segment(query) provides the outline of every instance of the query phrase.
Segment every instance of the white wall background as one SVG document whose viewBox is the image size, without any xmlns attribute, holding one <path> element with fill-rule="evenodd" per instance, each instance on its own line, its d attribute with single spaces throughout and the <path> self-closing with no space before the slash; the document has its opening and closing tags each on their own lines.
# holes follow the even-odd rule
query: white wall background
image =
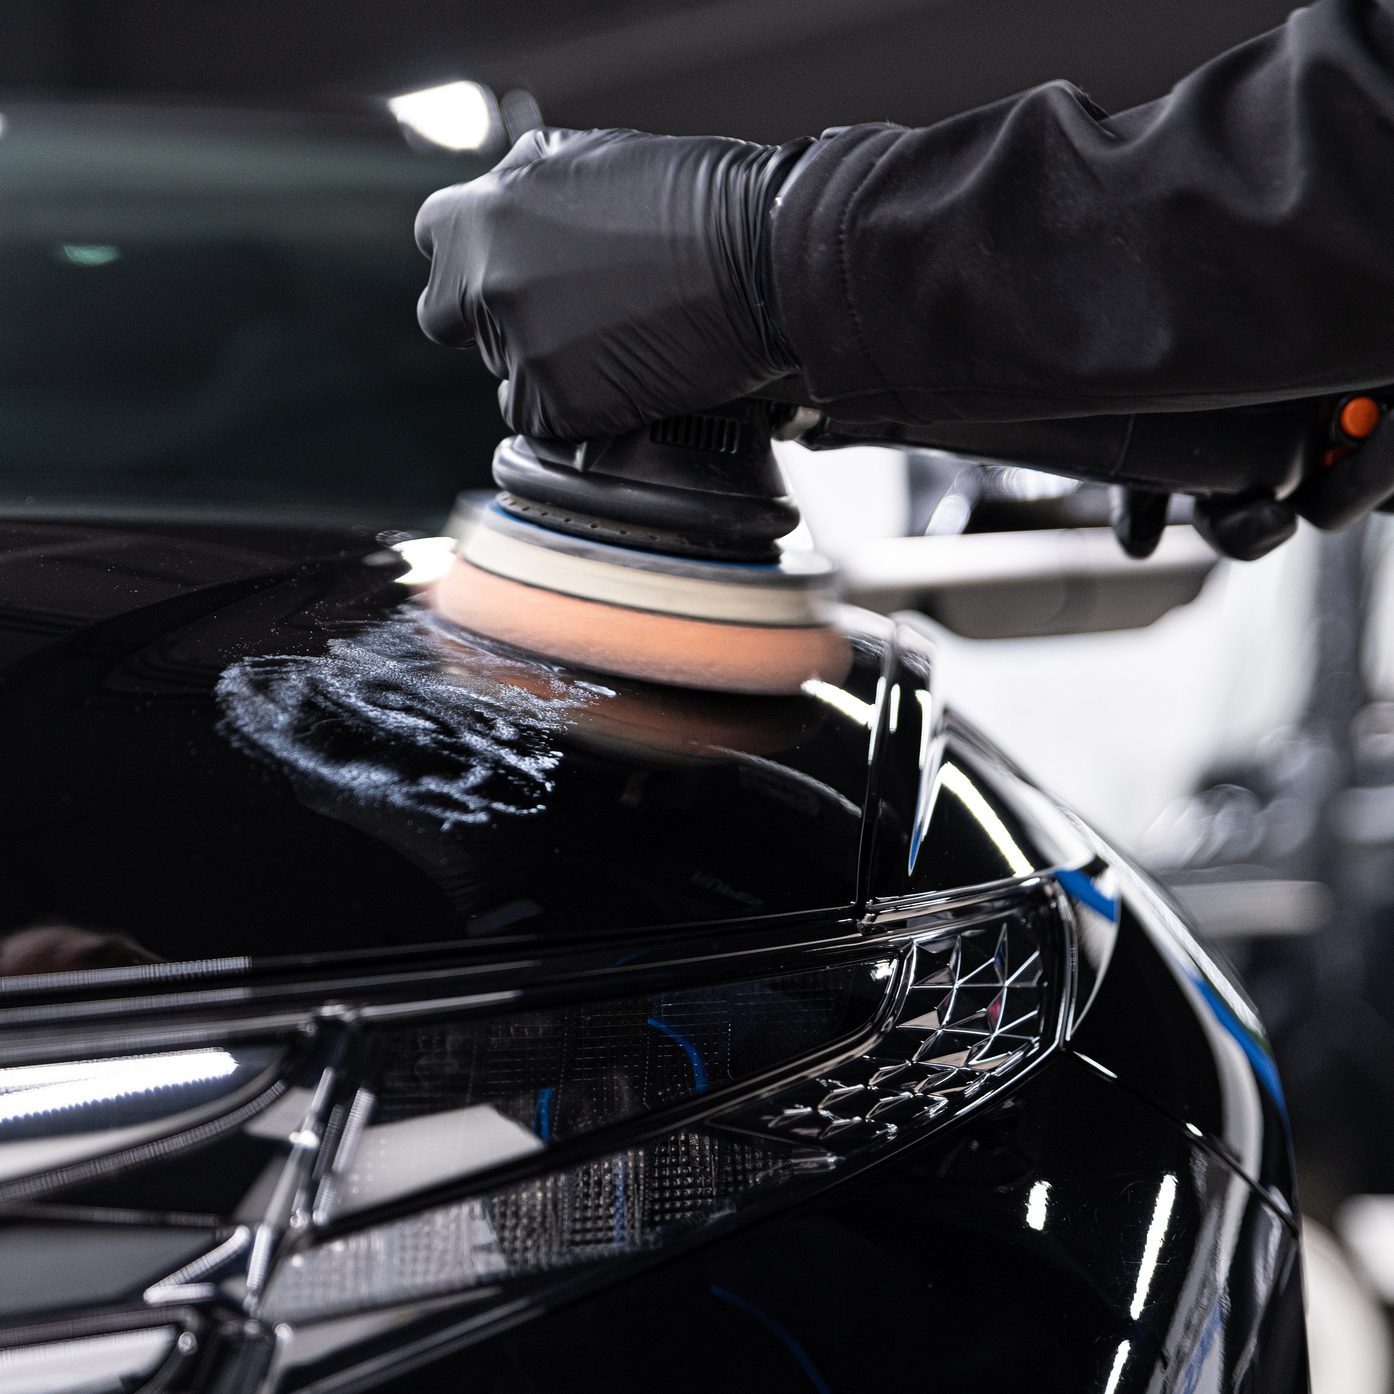
<svg viewBox="0 0 1394 1394">
<path fill-rule="evenodd" d="M 1221 563 L 1197 600 L 1142 630 L 1040 639 L 977 641 L 944 635 L 942 665 L 950 701 L 1027 770 L 1121 844 L 1135 846 L 1166 804 L 1189 793 L 1213 761 L 1250 752 L 1261 737 L 1294 715 L 1304 694 L 1311 649 L 1308 620 L 1315 536 L 1305 528 L 1295 540 L 1256 564 Z M 870 448 L 816 454 L 786 446 L 782 458 L 816 544 L 835 555 L 853 543 L 901 532 L 907 511 L 904 464 L 897 452 Z"/>
</svg>

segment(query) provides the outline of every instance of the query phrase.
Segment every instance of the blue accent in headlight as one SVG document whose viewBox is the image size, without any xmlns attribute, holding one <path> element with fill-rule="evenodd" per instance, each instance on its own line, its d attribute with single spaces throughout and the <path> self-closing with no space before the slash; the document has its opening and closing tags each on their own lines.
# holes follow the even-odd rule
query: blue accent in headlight
<svg viewBox="0 0 1394 1394">
<path fill-rule="evenodd" d="M 544 1141 L 550 1141 L 552 1133 L 551 1118 L 551 1110 L 556 1091 L 554 1086 L 548 1086 L 539 1090 L 537 1095 L 535 1132 Z"/>
<path fill-rule="evenodd" d="M 691 1066 L 694 1092 L 698 1094 L 706 1093 L 708 1086 L 708 1078 L 706 1068 L 698 1049 L 693 1042 L 659 1019 L 650 1016 L 647 1021 L 648 1026 L 658 1031 L 676 1044 L 687 1056 Z"/>
<path fill-rule="evenodd" d="M 1116 920 L 1120 912 L 1120 905 L 1118 900 L 1105 894 L 1088 875 L 1078 869 L 1064 869 L 1055 871 L 1055 878 L 1062 889 L 1083 905 L 1111 921 Z"/>
</svg>

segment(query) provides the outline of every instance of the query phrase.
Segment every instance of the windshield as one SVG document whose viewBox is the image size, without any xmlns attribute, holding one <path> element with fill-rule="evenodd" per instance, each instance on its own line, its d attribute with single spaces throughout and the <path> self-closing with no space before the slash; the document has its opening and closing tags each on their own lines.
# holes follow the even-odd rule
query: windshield
<svg viewBox="0 0 1394 1394">
<path fill-rule="evenodd" d="M 491 380 L 473 353 L 453 353 L 425 341 L 415 322 L 415 303 L 427 270 L 411 238 L 415 211 L 428 192 L 481 172 L 478 160 L 412 151 L 388 123 L 67 108 L 5 108 L 0 137 L 0 509 L 7 511 L 226 513 L 438 529 L 459 489 L 487 486 L 490 454 L 503 429 Z"/>
</svg>

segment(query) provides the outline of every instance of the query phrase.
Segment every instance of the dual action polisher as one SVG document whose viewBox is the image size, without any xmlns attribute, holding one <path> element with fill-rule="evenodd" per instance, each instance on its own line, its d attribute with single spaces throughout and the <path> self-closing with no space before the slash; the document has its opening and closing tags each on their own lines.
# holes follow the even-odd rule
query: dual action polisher
<svg viewBox="0 0 1394 1394">
<path fill-rule="evenodd" d="M 746 694 L 791 694 L 812 680 L 839 682 L 850 666 L 849 646 L 833 620 L 835 572 L 827 560 L 779 547 L 800 521 L 772 451 L 774 437 L 796 438 L 813 448 L 872 443 L 938 449 L 988 463 L 1024 465 L 1116 486 L 1115 533 L 1129 555 L 1146 557 L 1159 542 L 1173 493 L 1196 496 L 1196 523 L 1226 555 L 1259 557 L 1293 531 L 1297 512 L 1321 528 L 1340 527 L 1389 500 L 1394 487 L 1394 387 L 1244 408 L 1035 422 L 837 425 L 800 405 L 800 385 L 780 382 L 768 390 L 787 401 L 752 399 L 662 422 L 629 435 L 573 445 L 514 436 L 500 444 L 493 463 L 499 497 L 468 526 L 436 602 L 448 617 L 470 630 L 575 666 L 659 683 Z"/>
<path fill-rule="evenodd" d="M 436 602 L 443 613 L 466 629 L 557 660 L 601 672 L 678 686 L 748 694 L 792 694 L 812 679 L 839 682 L 850 667 L 850 649 L 832 619 L 836 578 L 831 564 L 814 553 L 781 549 L 780 543 L 800 522 L 772 451 L 772 437 L 795 416 L 793 408 L 753 399 L 693 415 L 665 420 L 630 435 L 573 444 L 514 436 L 503 441 L 494 455 L 493 476 L 501 491 L 491 505 L 475 513 L 464 531 L 453 567 L 441 583 Z"/>
</svg>

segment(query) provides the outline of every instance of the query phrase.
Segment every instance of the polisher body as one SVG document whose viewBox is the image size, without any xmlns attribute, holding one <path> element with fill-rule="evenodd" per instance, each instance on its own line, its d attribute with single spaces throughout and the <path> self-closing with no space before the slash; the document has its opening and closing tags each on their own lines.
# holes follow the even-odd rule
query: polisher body
<svg viewBox="0 0 1394 1394">
<path fill-rule="evenodd" d="M 835 623 L 836 577 L 830 563 L 814 554 L 781 551 L 777 539 L 797 525 L 798 511 L 787 494 L 771 449 L 772 409 L 767 403 L 741 402 L 707 416 L 662 423 L 631 437 L 573 447 L 514 438 L 501 443 L 493 472 L 504 489 L 492 505 L 472 512 L 462 528 L 456 561 L 437 591 L 441 611 L 466 629 L 574 666 L 653 682 L 722 692 L 781 695 L 797 692 L 808 680 L 841 681 L 852 661 L 848 644 Z"/>
</svg>

